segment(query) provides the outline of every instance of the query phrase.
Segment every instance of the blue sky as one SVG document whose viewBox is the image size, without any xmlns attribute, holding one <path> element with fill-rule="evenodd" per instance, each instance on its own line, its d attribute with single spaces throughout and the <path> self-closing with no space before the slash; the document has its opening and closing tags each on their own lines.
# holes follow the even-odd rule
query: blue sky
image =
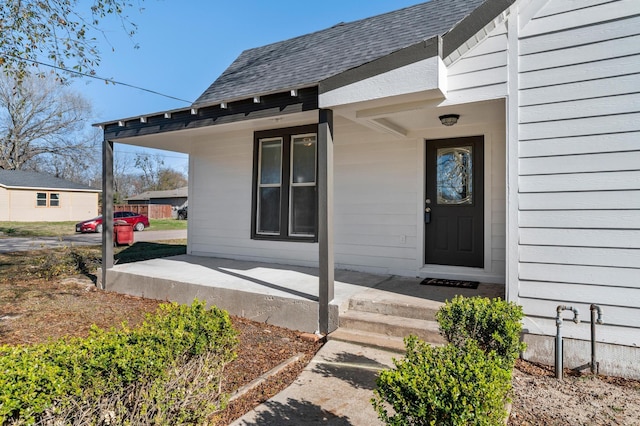
<svg viewBox="0 0 640 426">
<path fill-rule="evenodd" d="M 340 22 L 348 22 L 391 11 L 419 3 L 424 0 L 323 0 L 319 1 L 297 0 L 246 0 L 242 1 L 202 0 L 146 0 L 139 3 L 143 11 L 131 10 L 129 16 L 138 26 L 137 33 L 131 41 L 113 20 L 106 21 L 108 42 L 101 43 L 102 60 L 97 75 L 193 102 L 224 70 L 244 50 L 327 28 Z M 96 80 L 82 78 L 73 84 L 74 88 L 91 101 L 94 107 L 95 123 L 184 107 L 190 104 L 128 87 L 109 84 Z M 167 165 L 186 173 L 186 155 L 161 152 Z M 131 152 L 135 148 L 117 145 L 115 154 Z M 140 48 L 133 49 L 136 42 Z"/>
</svg>

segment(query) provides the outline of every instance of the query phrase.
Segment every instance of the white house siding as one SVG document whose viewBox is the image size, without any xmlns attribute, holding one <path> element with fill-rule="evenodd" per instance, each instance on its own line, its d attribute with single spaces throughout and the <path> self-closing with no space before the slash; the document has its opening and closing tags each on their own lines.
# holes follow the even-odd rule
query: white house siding
<svg viewBox="0 0 640 426">
<path fill-rule="evenodd" d="M 578 306 L 583 320 L 588 321 L 590 303 L 602 306 L 605 325 L 598 326 L 598 341 L 631 347 L 640 345 L 640 19 L 640 2 L 636 1 L 580 0 L 531 1 L 529 7 L 538 8 L 532 19 L 520 24 L 518 38 L 518 66 L 510 77 L 517 78 L 518 92 L 518 225 L 518 300 L 528 316 L 524 327 L 532 334 L 554 335 L 556 306 L 562 304 Z M 566 323 L 562 333 L 569 338 L 589 339 L 589 325 Z M 612 372 L 622 367 L 614 361 L 609 361 Z M 532 350 L 532 357 L 543 357 L 540 351 Z M 640 370 L 635 371 L 623 373 L 640 376 Z"/>
<path fill-rule="evenodd" d="M 491 22 L 487 35 L 476 44 L 461 54 L 456 52 L 446 59 L 448 78 L 446 100 L 440 105 L 447 107 L 507 98 L 508 89 L 508 46 L 507 27 L 505 21 L 495 25 Z M 490 230 L 487 237 L 491 240 L 487 248 L 490 252 L 490 256 L 486 257 L 487 265 L 487 273 L 503 282 L 505 273 L 506 248 L 506 113 L 501 103 L 496 112 L 483 116 L 484 121 L 478 124 L 477 134 L 485 135 L 485 170 L 488 187 L 486 191 L 487 203 L 485 210 L 486 225 Z M 461 118 L 460 125 L 464 125 L 465 116 Z M 470 135 L 473 131 L 463 130 Z M 485 108 L 482 103 L 478 108 Z"/>
<path fill-rule="evenodd" d="M 193 141 L 190 159 L 190 192 L 197 193 L 199 197 L 192 197 L 189 208 L 188 253 L 197 255 L 309 266 L 317 266 L 318 258 L 318 245 L 313 243 L 307 243 L 260 241 L 251 239 L 251 212 L 253 153 L 253 130 L 247 130 L 201 137 Z M 191 231 L 197 228 L 197 233 Z"/>
<path fill-rule="evenodd" d="M 423 195 L 418 195 L 422 188 L 418 186 L 418 163 L 415 159 L 422 155 L 418 150 L 415 139 L 398 139 L 384 133 L 380 133 L 340 118 L 336 122 L 334 141 L 334 197 L 335 257 L 336 267 L 382 273 L 405 275 L 415 275 L 418 267 L 418 243 L 417 204 Z"/>
<path fill-rule="evenodd" d="M 447 97 L 446 104 L 464 103 L 503 98 L 507 96 L 507 31 L 505 23 L 501 23 L 488 33 L 487 37 L 448 66 Z"/>
<path fill-rule="evenodd" d="M 418 197 L 416 143 L 414 139 L 400 142 L 385 134 L 378 133 L 338 117 L 334 129 L 335 186 L 334 218 L 335 234 L 335 259 L 337 267 L 383 273 L 416 274 L 417 243 L 416 204 Z M 193 142 L 190 158 L 190 189 L 200 195 L 190 203 L 190 230 L 198 228 L 198 233 L 188 233 L 188 250 L 191 254 L 279 263 L 318 266 L 318 245 L 313 243 L 259 241 L 251 239 L 251 202 L 253 155 L 253 132 L 248 130 L 202 138 Z"/>
</svg>

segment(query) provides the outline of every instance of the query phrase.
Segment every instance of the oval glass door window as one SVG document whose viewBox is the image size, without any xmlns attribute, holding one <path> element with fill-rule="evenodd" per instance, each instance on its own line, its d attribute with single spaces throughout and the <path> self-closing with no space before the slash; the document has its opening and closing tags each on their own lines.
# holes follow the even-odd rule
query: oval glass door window
<svg viewBox="0 0 640 426">
<path fill-rule="evenodd" d="M 472 146 L 465 146 L 463 147 L 441 148 L 437 150 L 437 203 L 443 205 L 469 205 L 473 204 L 473 181 Z"/>
</svg>

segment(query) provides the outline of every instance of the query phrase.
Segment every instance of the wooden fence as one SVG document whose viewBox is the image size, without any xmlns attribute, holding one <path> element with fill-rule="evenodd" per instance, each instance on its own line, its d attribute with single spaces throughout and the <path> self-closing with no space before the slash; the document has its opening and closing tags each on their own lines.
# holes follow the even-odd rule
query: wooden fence
<svg viewBox="0 0 640 426">
<path fill-rule="evenodd" d="M 117 205 L 114 205 L 114 212 L 121 211 L 131 211 L 140 214 L 145 215 L 151 219 L 159 219 L 172 218 L 172 206 L 168 204 L 121 204 Z"/>
</svg>

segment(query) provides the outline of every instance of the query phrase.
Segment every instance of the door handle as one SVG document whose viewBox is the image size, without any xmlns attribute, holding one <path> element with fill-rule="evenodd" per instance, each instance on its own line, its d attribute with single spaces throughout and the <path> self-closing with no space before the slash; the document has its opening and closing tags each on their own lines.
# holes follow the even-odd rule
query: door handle
<svg viewBox="0 0 640 426">
<path fill-rule="evenodd" d="M 424 216 L 424 220 L 425 224 L 429 224 L 431 221 L 431 208 L 426 206 Z"/>
</svg>

